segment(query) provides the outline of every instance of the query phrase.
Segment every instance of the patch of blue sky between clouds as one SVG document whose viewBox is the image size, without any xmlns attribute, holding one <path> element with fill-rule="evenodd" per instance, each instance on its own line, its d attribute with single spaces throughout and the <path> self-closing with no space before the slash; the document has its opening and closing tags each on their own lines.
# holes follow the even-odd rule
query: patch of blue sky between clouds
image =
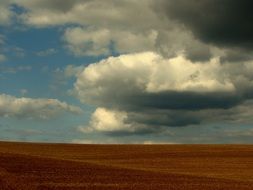
<svg viewBox="0 0 253 190">
<path fill-rule="evenodd" d="M 85 114 L 76 116 L 67 114 L 63 117 L 47 121 L 25 120 L 19 120 L 11 118 L 0 118 L 1 140 L 38 141 L 62 142 L 77 138 L 82 134 L 76 130 L 75 126 L 77 126 L 81 123 L 87 123 L 89 119 L 90 113 L 95 109 L 91 106 L 81 105 L 77 99 L 67 94 L 68 90 L 72 89 L 75 78 L 66 78 L 66 84 L 59 87 L 64 94 L 57 93 L 50 88 L 54 79 L 54 71 L 58 69 L 64 70 L 67 65 L 71 64 L 76 66 L 88 64 L 99 60 L 103 57 L 76 57 L 67 52 L 61 38 L 62 32 L 62 28 L 58 27 L 42 28 L 33 28 L 19 24 L 17 27 L 5 26 L 6 27 L 0 26 L 0 34 L 4 36 L 5 43 L 3 49 L 4 49 L 3 53 L 7 58 L 0 66 L 0 93 L 8 94 L 16 97 L 43 98 L 54 98 L 81 107 L 85 110 Z M 52 48 L 56 50 L 56 53 L 45 56 L 39 56 L 37 52 L 45 51 Z M 25 11 L 17 7 L 13 6 L 12 8 L 18 13 Z M 22 95 L 22 90 L 25 89 L 26 93 Z M 34 132 L 38 130 L 38 134 Z"/>
</svg>

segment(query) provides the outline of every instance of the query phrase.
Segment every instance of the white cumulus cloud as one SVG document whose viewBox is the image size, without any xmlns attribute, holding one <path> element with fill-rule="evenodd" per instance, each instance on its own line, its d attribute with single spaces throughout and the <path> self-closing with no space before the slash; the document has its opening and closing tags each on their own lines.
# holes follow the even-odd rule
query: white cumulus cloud
<svg viewBox="0 0 253 190">
<path fill-rule="evenodd" d="M 43 99 L 39 98 L 35 99 L 29 98 L 23 98 L 25 97 L 19 98 L 4 94 L 0 94 L 0 117 L 13 117 L 17 118 L 38 119 L 49 119 L 67 112 L 74 114 L 81 114 L 82 110 L 78 107 L 70 105 L 64 102 L 62 102 L 56 99 Z"/>
<path fill-rule="evenodd" d="M 240 65 L 221 64 L 218 57 L 206 62 L 192 62 L 180 54 L 173 58 L 165 58 L 154 52 L 145 52 L 141 53 L 129 54 L 114 57 L 110 57 L 97 63 L 91 64 L 83 69 L 77 76 L 77 80 L 75 84 L 75 95 L 84 103 L 94 105 L 98 107 L 91 117 L 89 127 L 81 128 L 84 130 L 93 130 L 103 132 L 116 132 L 121 131 L 126 133 L 133 132 L 143 133 L 163 131 L 164 127 L 169 126 L 173 127 L 177 126 L 198 125 L 202 123 L 225 122 L 252 122 L 250 118 L 252 105 L 250 100 L 253 98 L 252 71 L 253 62 L 246 62 Z"/>
<path fill-rule="evenodd" d="M 228 74 L 222 72 L 223 69 L 218 60 L 214 59 L 205 64 L 201 63 L 193 63 L 181 56 L 176 57 L 172 59 L 166 59 L 155 53 L 151 52 L 145 52 L 143 53 L 126 55 L 122 55 L 118 57 L 112 57 L 103 60 L 95 64 L 91 64 L 83 70 L 83 71 L 78 77 L 75 88 L 79 98 L 84 102 L 92 102 L 97 99 L 103 99 L 104 97 L 113 98 L 120 98 L 120 96 L 130 96 L 137 93 L 157 93 L 169 91 L 182 92 L 194 92 L 198 93 L 219 92 L 231 92 L 235 91 L 235 87 L 231 79 Z"/>
</svg>

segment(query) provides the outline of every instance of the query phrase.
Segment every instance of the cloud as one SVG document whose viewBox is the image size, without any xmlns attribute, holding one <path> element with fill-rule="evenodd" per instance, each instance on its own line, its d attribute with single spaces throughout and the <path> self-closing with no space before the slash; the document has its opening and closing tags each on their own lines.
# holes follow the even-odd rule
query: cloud
<svg viewBox="0 0 253 190">
<path fill-rule="evenodd" d="M 224 49 L 224 53 L 221 57 L 221 62 L 234 63 L 240 63 L 240 62 L 253 60 L 253 50 L 248 49 L 244 48 L 227 48 L 229 49 Z"/>
<path fill-rule="evenodd" d="M 67 65 L 64 70 L 63 72 L 65 77 L 67 78 L 74 77 L 78 75 L 83 71 L 84 67 L 85 66 L 80 65 L 82 66 L 68 65 Z"/>
<path fill-rule="evenodd" d="M 117 57 L 111 57 L 85 67 L 68 66 L 65 70 L 57 69 L 54 73 L 56 81 L 51 87 L 66 85 L 66 78 L 77 77 L 74 93 L 83 103 L 97 106 L 88 125 L 79 128 L 84 132 L 97 131 L 111 135 L 115 134 L 146 133 L 157 133 L 166 131 L 165 127 L 179 127 L 215 123 L 252 123 L 251 114 L 252 116 L 253 78 L 252 45 L 251 2 L 247 0 L 240 3 L 234 0 L 206 0 L 200 1 L 192 0 L 186 1 L 142 0 L 138 1 L 132 0 L 85 1 L 75 0 L 63 3 L 59 0 L 52 1 L 48 0 L 15 0 L 15 4 L 23 8 L 23 12 L 19 14 L 19 21 L 30 27 L 41 27 L 62 26 L 62 39 L 67 50 L 76 56 L 106 56 L 124 54 Z M 45 55 L 53 51 L 47 50 L 38 54 Z"/>
<path fill-rule="evenodd" d="M 155 44 L 157 35 L 157 32 L 153 30 L 143 33 L 135 33 L 130 31 L 126 31 L 105 29 L 87 28 L 76 27 L 74 28 L 70 28 L 66 30 L 63 39 L 67 43 L 67 47 L 74 55 L 78 56 L 82 56 L 89 55 L 87 56 L 108 55 L 112 54 L 114 50 L 119 53 L 137 52 L 145 50 L 152 50 L 155 48 Z"/>
<path fill-rule="evenodd" d="M 83 12 L 78 14 L 75 9 L 70 10 L 69 14 L 79 15 L 74 18 L 83 18 L 81 21 L 76 19 L 73 23 L 79 24 L 80 26 L 71 28 L 67 28 L 63 35 L 63 39 L 69 51 L 77 56 L 84 56 L 111 55 L 115 52 L 120 54 L 125 53 L 133 53 L 147 51 L 155 51 L 160 53 L 166 57 L 172 57 L 179 52 L 184 51 L 187 58 L 196 61 L 203 61 L 211 59 L 212 53 L 210 47 L 196 39 L 189 32 L 185 31 L 172 21 L 167 19 L 161 19 L 160 15 L 156 13 L 153 7 L 154 1 L 121 1 L 121 3 L 111 0 L 110 3 L 106 2 L 106 4 L 97 1 L 77 3 L 76 6 L 80 6 Z M 115 11 L 115 13 L 107 13 L 107 9 L 101 9 L 100 7 L 109 7 Z M 137 17 L 136 12 L 142 12 Z M 106 17 L 103 15 L 111 15 L 111 16 Z M 129 14 L 129 10 L 134 11 Z M 87 9 L 92 6 L 92 9 Z M 67 24 L 70 21 L 66 21 Z"/>
<path fill-rule="evenodd" d="M 39 135 L 43 134 L 43 132 L 39 130 L 33 129 L 21 129 L 11 128 L 9 127 L 5 129 L 4 132 L 7 133 L 5 132 L 11 133 L 24 138 L 30 136 Z"/>
<path fill-rule="evenodd" d="M 120 1 L 114 0 L 110 0 L 103 2 L 98 0 L 90 1 L 72 1 L 63 6 L 60 1 L 39 1 L 32 2 L 25 0 L 15 1 L 18 5 L 23 7 L 26 11 L 20 16 L 25 24 L 36 27 L 46 27 L 73 24 L 76 27 L 66 27 L 62 38 L 68 50 L 76 56 L 95 56 L 102 55 L 107 56 L 115 53 L 132 53 L 146 51 L 156 51 L 167 57 L 173 57 L 177 53 L 181 51 L 185 51 L 185 55 L 190 59 L 197 61 L 209 60 L 212 56 L 211 47 L 194 38 L 191 33 L 182 29 L 179 25 L 170 19 L 161 17 L 161 15 L 155 8 L 161 1 L 148 0 L 132 1 L 124 0 Z"/>
<path fill-rule="evenodd" d="M 0 34 L 0 45 L 4 45 L 5 43 L 5 41 L 6 37 L 4 35 Z"/>
<path fill-rule="evenodd" d="M 54 1 L 48 0 L 38 0 L 34 1 L 26 0 L 15 0 L 12 2 L 14 2 L 27 8 L 32 9 L 41 9 L 47 11 L 45 10 L 60 12 L 66 12 L 72 9 L 75 4 L 79 2 L 82 2 L 82 0 L 78 0 L 66 1 L 63 3 L 62 4 L 62 0 L 52 0 Z"/>
<path fill-rule="evenodd" d="M 103 132 L 108 134 L 113 133 L 117 133 L 118 135 L 123 134 L 127 134 L 133 132 L 139 132 L 144 133 L 145 130 L 146 132 L 145 126 L 141 126 L 140 124 L 131 122 L 128 122 L 128 113 L 123 111 L 114 110 L 110 110 L 105 108 L 98 107 L 92 115 L 91 118 L 90 122 L 88 127 L 84 126 L 80 126 L 78 127 L 80 131 L 86 133 L 90 133 L 96 131 Z"/>
<path fill-rule="evenodd" d="M 48 48 L 50 49 L 43 50 L 36 53 L 37 56 L 43 57 L 52 55 L 57 53 L 57 50 L 53 48 Z"/>
<path fill-rule="evenodd" d="M 107 110 L 103 108 L 97 108 L 95 112 L 93 114 L 91 120 L 91 127 L 95 129 L 95 130 L 104 131 L 104 130 L 109 131 L 113 131 L 120 130 L 126 128 L 127 130 L 131 130 L 130 127 L 131 126 L 124 123 L 124 122 L 127 118 L 127 114 L 123 112 L 117 111 L 113 111 Z"/>
<path fill-rule="evenodd" d="M 5 55 L 4 54 L 0 54 L 0 62 L 2 62 L 6 60 L 7 59 Z"/>
<path fill-rule="evenodd" d="M 5 44 L 6 42 L 5 43 L 6 39 L 5 36 L 1 34 L 0 35 L 0 62 L 6 61 L 7 59 L 7 58 L 3 51 L 4 51 Z"/>
<path fill-rule="evenodd" d="M 18 66 L 14 67 L 12 66 L 8 66 L 3 64 L 1 65 L 0 66 L 0 71 L 1 73 L 5 73 L 16 74 L 17 72 L 30 71 L 31 71 L 32 67 L 27 65 L 25 66 Z"/>
<path fill-rule="evenodd" d="M 89 127 L 94 130 L 107 133 L 115 132 L 119 135 L 119 131 L 126 132 L 145 133 L 149 132 L 153 133 L 163 131 L 164 127 L 173 127 L 223 122 L 235 122 L 233 123 L 253 122 L 250 118 L 252 105 L 251 101 L 253 89 L 252 80 L 252 72 L 253 62 L 249 62 L 242 64 L 221 64 L 218 58 L 214 58 L 208 62 L 191 62 L 181 55 L 168 59 L 152 52 L 143 52 L 143 53 L 123 55 L 116 57 L 110 57 L 97 63 L 91 64 L 85 68 L 77 77 L 75 85 L 75 91 L 76 95 L 83 103 L 95 105 L 99 107 L 92 115 Z"/>
<path fill-rule="evenodd" d="M 56 99 L 41 99 L 23 98 L 25 97 L 19 98 L 5 94 L 1 94 L 0 97 L 0 117 L 12 117 L 16 118 L 37 119 L 49 119 L 65 113 L 79 114 L 83 111 L 78 107 L 70 105 L 64 102 L 62 102 Z"/>
<path fill-rule="evenodd" d="M 116 139 L 108 138 L 102 140 L 98 139 L 94 140 L 95 139 L 76 139 L 71 142 L 71 143 L 78 144 L 143 144 L 147 145 L 154 144 L 179 144 L 181 143 L 170 141 L 152 140 L 136 140 L 128 141 L 120 139 Z"/>
<path fill-rule="evenodd" d="M 13 16 L 14 18 L 14 13 L 11 9 L 11 1 L 6 0 L 2 0 L 0 4 L 0 25 L 7 25 L 11 24 L 12 20 Z"/>
<path fill-rule="evenodd" d="M 150 140 L 152 141 L 148 140 L 146 141 L 145 141 L 142 143 L 146 145 L 159 144 L 181 144 L 177 142 L 163 141 L 154 141 Z"/>
<path fill-rule="evenodd" d="M 103 60 L 98 63 L 89 65 L 78 77 L 75 87 L 79 98 L 84 102 L 91 102 L 108 105 L 109 104 L 116 106 L 117 102 L 133 105 L 141 105 L 151 107 L 153 103 L 159 107 L 159 103 L 169 108 L 179 108 L 188 107 L 187 102 L 182 102 L 187 96 L 194 105 L 194 101 L 203 103 L 203 108 L 206 100 L 211 99 L 219 103 L 224 95 L 233 95 L 236 89 L 235 85 L 227 75 L 223 72 L 218 60 L 214 59 L 208 63 L 204 64 L 200 63 L 192 63 L 181 55 L 172 59 L 165 59 L 155 53 L 149 52 L 143 53 L 117 56 Z M 158 100 L 156 103 L 149 101 L 149 98 Z M 176 101 L 167 101 L 170 99 L 178 100 Z M 222 96 L 216 99 L 216 95 Z M 229 97 L 224 98 L 224 102 Z M 116 73 L 113 75 L 110 73 Z"/>
<path fill-rule="evenodd" d="M 20 93 L 23 97 L 24 96 L 28 93 L 28 90 L 26 89 L 20 89 Z"/>
<path fill-rule="evenodd" d="M 105 108 L 97 108 L 93 114 L 88 125 L 78 127 L 79 131 L 87 134 L 97 132 L 103 133 L 110 136 L 128 136 L 133 134 L 138 135 L 156 134 L 157 135 L 162 134 L 168 136 L 174 135 L 169 130 L 168 132 L 168 127 L 202 126 L 213 124 L 221 123 L 232 124 L 252 124 L 253 121 L 252 116 L 253 112 L 252 111 L 253 106 L 252 101 L 246 101 L 245 103 L 226 109 L 219 108 L 211 109 L 190 110 L 188 109 L 173 110 L 169 109 L 157 109 L 135 110 L 127 110 L 121 111 Z M 103 114 L 98 114 L 102 109 L 106 113 L 110 114 L 108 117 Z M 117 117 L 121 114 L 125 117 Z M 110 122 L 113 121 L 113 124 Z"/>
<path fill-rule="evenodd" d="M 253 137 L 253 129 L 248 129 L 244 130 L 227 130 L 223 133 L 227 136 L 232 137 L 241 137 L 239 136 L 244 137 Z"/>
<path fill-rule="evenodd" d="M 179 22 L 183 25 L 191 30 L 195 36 L 205 42 L 212 43 L 221 46 L 233 46 L 238 47 L 253 48 L 253 38 L 252 31 L 253 27 L 252 20 L 253 14 L 251 8 L 253 6 L 253 2 L 250 0 L 239 1 L 235 0 L 204 0 L 200 1 L 192 0 L 187 1 L 181 0 L 171 0 L 169 1 L 160 1 L 161 10 L 165 12 L 170 19 L 174 19 Z"/>
<path fill-rule="evenodd" d="M 95 31 L 90 30 L 90 31 L 83 30 L 80 28 L 70 28 L 72 29 L 67 29 L 64 35 L 64 39 L 68 44 L 67 46 L 70 51 L 74 54 L 78 56 L 86 55 L 91 56 L 104 55 L 108 55 L 109 53 L 110 39 L 110 33 L 108 30 L 104 29 L 99 30 Z"/>
<path fill-rule="evenodd" d="M 71 143 L 78 144 L 127 144 L 127 142 L 124 142 L 116 140 L 112 138 L 100 139 L 94 139 L 89 138 L 85 139 L 75 139 L 71 141 Z"/>
<path fill-rule="evenodd" d="M 202 61 L 207 61 L 212 58 L 223 55 L 224 60 L 243 59 L 249 60 L 250 56 L 243 51 L 252 48 L 251 19 L 251 0 L 246 0 L 239 3 L 235 0 L 226 0 L 222 1 L 214 0 L 204 0 L 200 2 L 194 0 L 186 1 L 181 0 L 177 1 L 173 0 L 168 1 L 160 0 L 142 0 L 138 1 L 130 0 L 124 0 L 120 1 L 114 0 L 110 0 L 103 2 L 97 0 L 87 1 L 76 0 L 69 2 L 54 1 L 44 0 L 31 1 L 27 0 L 14 0 L 15 5 L 23 8 L 25 11 L 18 15 L 18 20 L 29 26 L 36 27 L 66 26 L 64 30 L 63 39 L 68 50 L 76 56 L 95 56 L 102 55 L 107 56 L 115 53 L 132 53 L 146 51 L 154 51 L 168 58 L 174 57 L 179 52 L 183 52 L 187 58 L 194 62 Z M 242 53 L 236 54 L 231 52 L 235 48 L 240 48 Z M 71 28 L 69 25 L 76 26 Z"/>
<path fill-rule="evenodd" d="M 151 11 L 150 6 L 153 0 L 142 0 L 138 1 L 130 0 L 132 1 L 126 0 L 119 1 L 113 0 L 104 1 L 96 0 L 91 1 L 89 0 L 84 1 L 82 0 L 76 0 L 69 2 L 64 2 L 64 6 L 62 1 L 39 0 L 32 2 L 28 0 L 19 0 L 15 3 L 20 6 L 28 10 L 22 16 L 24 23 L 35 26 L 40 27 L 59 25 L 63 25 L 69 23 L 73 23 L 85 26 L 92 25 L 104 27 L 108 25 L 114 26 L 117 28 L 126 28 L 125 24 L 134 28 L 139 27 L 150 27 L 150 21 L 153 25 L 156 15 Z M 156 23 L 159 25 L 160 21 Z M 141 23 L 141 25 L 136 25 Z"/>
<path fill-rule="evenodd" d="M 21 58 L 25 57 L 25 50 L 19 47 L 14 45 L 10 45 L 8 40 L 7 36 L 3 35 L 0 32 L 0 62 L 2 62 L 8 60 L 7 56 L 6 55 L 7 53 L 9 57 L 15 56 L 16 57 Z M 0 6 L 1 8 L 1 4 L 0 2 Z"/>
<path fill-rule="evenodd" d="M 52 79 L 50 83 L 49 87 L 55 94 L 60 95 L 65 95 L 71 93 L 72 93 L 70 89 L 69 91 L 64 90 L 68 84 L 70 85 L 74 84 L 72 82 L 70 83 L 71 80 L 75 79 L 76 76 L 83 70 L 84 66 L 68 65 L 64 68 L 56 68 L 51 74 Z M 49 68 L 45 68 L 43 69 L 47 69 Z"/>
</svg>

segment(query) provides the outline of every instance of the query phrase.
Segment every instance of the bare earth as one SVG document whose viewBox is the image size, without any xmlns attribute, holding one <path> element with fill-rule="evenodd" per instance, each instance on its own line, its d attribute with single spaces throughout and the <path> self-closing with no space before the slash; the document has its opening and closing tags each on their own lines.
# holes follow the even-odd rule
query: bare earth
<svg viewBox="0 0 253 190">
<path fill-rule="evenodd" d="M 253 190 L 253 145 L 90 145 L 56 144 L 16 143 L 0 142 L 0 190 L 32 190 L 36 189 L 40 190 L 47 189 L 61 190 L 72 189 L 88 189 L 97 190 L 106 189 L 127 190 L 131 189 L 142 190 L 205 190 Z"/>
</svg>

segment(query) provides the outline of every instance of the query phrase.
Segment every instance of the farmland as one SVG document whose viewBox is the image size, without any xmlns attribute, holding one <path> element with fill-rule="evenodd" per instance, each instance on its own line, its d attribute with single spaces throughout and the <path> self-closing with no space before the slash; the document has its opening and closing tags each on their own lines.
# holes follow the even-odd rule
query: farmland
<svg viewBox="0 0 253 190">
<path fill-rule="evenodd" d="M 137 189 L 160 190 L 164 189 L 173 190 L 180 190 L 184 189 L 189 190 L 225 190 L 229 189 L 238 190 L 253 190 L 253 146 L 249 145 L 87 145 L 65 144 L 20 143 L 0 142 L 0 189 L 3 190 L 37 190 L 49 189 L 56 190 L 79 189 L 116 189 L 121 190 Z"/>
</svg>

